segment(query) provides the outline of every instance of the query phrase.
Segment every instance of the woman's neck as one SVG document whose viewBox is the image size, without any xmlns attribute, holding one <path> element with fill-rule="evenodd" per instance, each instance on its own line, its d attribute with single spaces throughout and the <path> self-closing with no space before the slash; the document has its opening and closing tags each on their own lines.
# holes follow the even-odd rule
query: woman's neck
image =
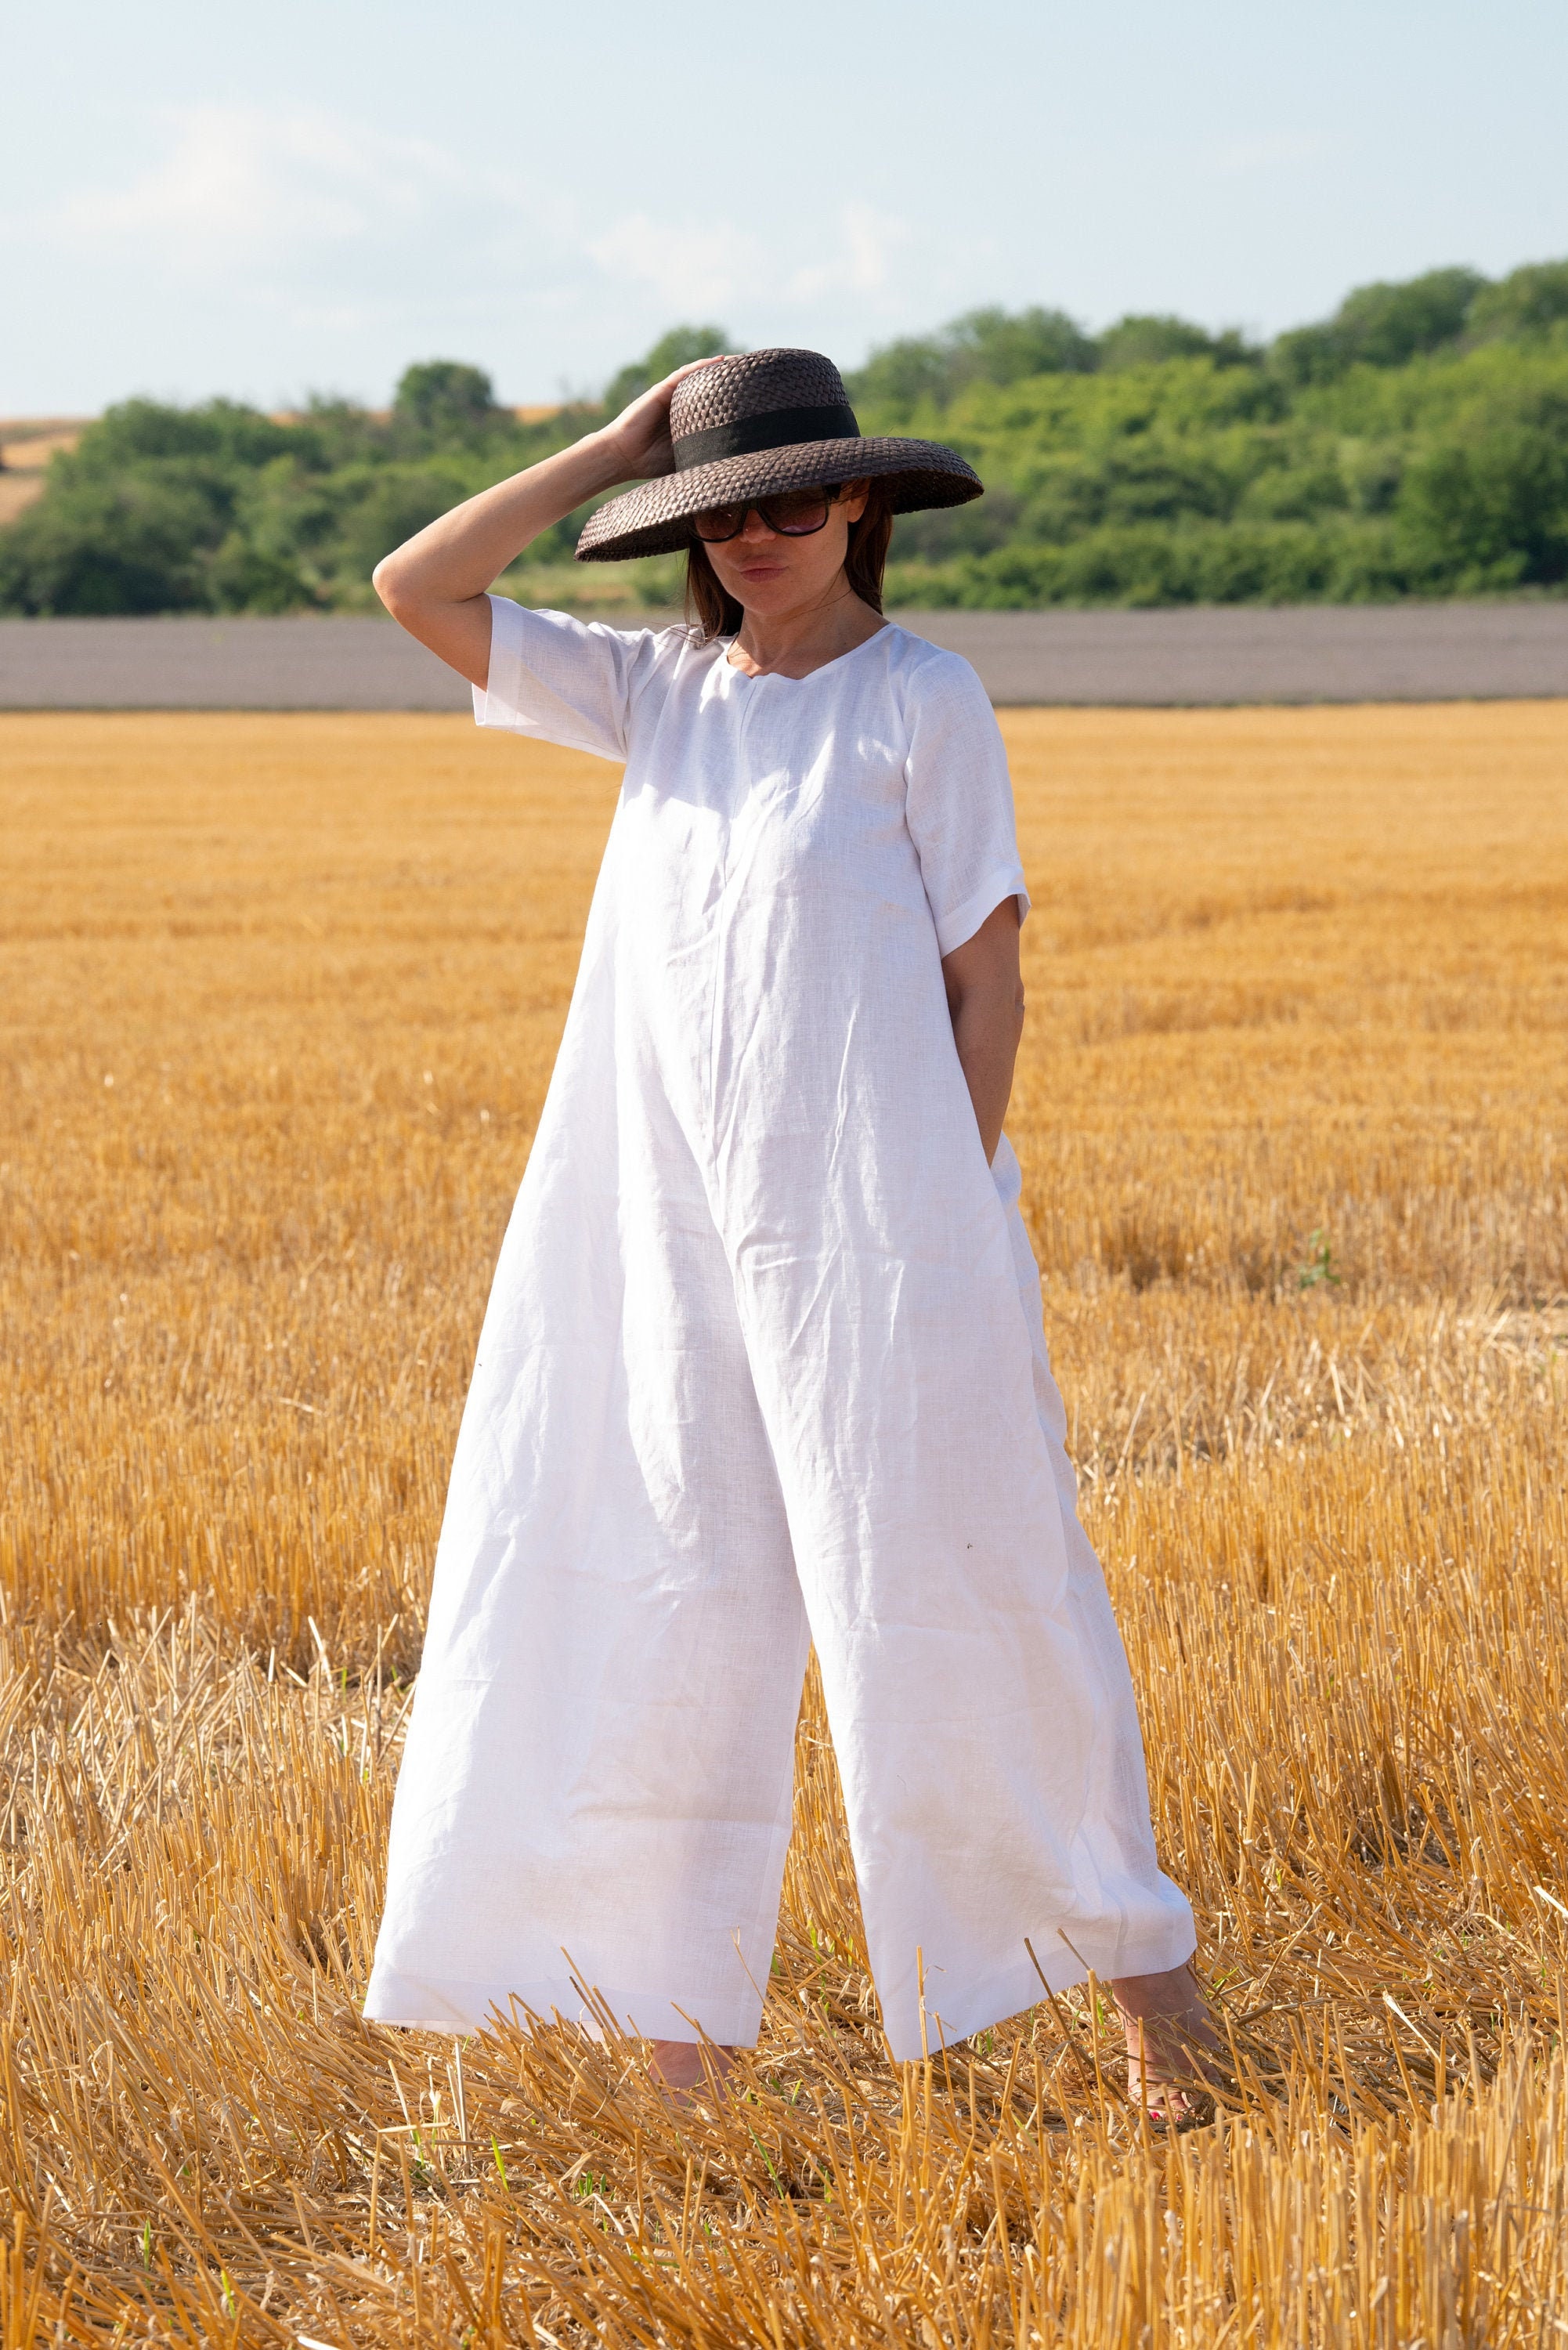
<svg viewBox="0 0 1568 2350">
<path fill-rule="evenodd" d="M 831 598 L 785 611 L 763 614 L 744 608 L 742 627 L 728 654 L 730 664 L 754 677 L 771 673 L 798 679 L 854 650 L 885 627 L 884 618 L 861 600 L 845 582 Z"/>
</svg>

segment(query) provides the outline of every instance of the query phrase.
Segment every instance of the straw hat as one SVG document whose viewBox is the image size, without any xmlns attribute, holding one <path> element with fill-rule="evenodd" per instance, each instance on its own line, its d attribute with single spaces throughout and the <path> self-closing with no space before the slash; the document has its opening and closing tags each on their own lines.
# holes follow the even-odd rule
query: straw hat
<svg viewBox="0 0 1568 2350">
<path fill-rule="evenodd" d="M 608 560 L 677 551 L 693 543 L 691 517 L 704 509 L 808 487 L 874 476 L 886 482 L 894 513 L 957 504 L 981 494 L 983 485 L 965 460 L 942 444 L 897 437 L 862 437 L 837 368 L 823 355 L 805 349 L 774 348 L 722 359 L 695 370 L 676 385 L 670 406 L 675 469 L 612 499 L 592 514 L 575 550 L 578 560 Z"/>
</svg>

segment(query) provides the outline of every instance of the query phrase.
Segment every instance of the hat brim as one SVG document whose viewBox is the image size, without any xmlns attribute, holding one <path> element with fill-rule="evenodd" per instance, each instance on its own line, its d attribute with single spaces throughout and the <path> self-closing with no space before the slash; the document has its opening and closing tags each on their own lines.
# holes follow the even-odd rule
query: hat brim
<svg viewBox="0 0 1568 2350">
<path fill-rule="evenodd" d="M 728 458 L 649 480 L 609 501 L 589 516 L 575 550 L 578 561 L 607 561 L 680 551 L 695 542 L 691 518 L 707 508 L 813 486 L 871 477 L 886 482 L 894 513 L 957 505 L 981 494 L 984 486 L 971 467 L 951 449 L 924 441 L 876 436 L 805 442 Z"/>
</svg>

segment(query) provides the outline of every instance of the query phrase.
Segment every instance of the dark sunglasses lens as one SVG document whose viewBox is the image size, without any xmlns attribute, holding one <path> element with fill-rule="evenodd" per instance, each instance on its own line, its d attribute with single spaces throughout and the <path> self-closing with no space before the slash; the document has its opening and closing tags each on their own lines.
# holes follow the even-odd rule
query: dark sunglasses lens
<svg viewBox="0 0 1568 2350">
<path fill-rule="evenodd" d="M 821 529 L 826 525 L 829 503 L 828 492 L 825 488 L 815 487 L 777 495 L 761 502 L 760 511 L 774 531 L 784 535 L 807 535 Z"/>
<path fill-rule="evenodd" d="M 701 511 L 693 518 L 693 527 L 699 540 L 718 543 L 738 536 L 743 527 L 747 509 L 743 505 L 731 504 Z"/>
</svg>

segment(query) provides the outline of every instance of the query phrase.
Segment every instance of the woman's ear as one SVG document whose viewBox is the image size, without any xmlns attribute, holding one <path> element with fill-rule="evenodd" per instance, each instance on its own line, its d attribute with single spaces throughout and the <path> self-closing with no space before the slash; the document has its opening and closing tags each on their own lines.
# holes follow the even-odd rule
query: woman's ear
<svg viewBox="0 0 1568 2350">
<path fill-rule="evenodd" d="M 844 485 L 839 501 L 848 524 L 853 525 L 859 521 L 864 513 L 869 494 L 870 483 L 867 478 L 848 483 Z"/>
</svg>

